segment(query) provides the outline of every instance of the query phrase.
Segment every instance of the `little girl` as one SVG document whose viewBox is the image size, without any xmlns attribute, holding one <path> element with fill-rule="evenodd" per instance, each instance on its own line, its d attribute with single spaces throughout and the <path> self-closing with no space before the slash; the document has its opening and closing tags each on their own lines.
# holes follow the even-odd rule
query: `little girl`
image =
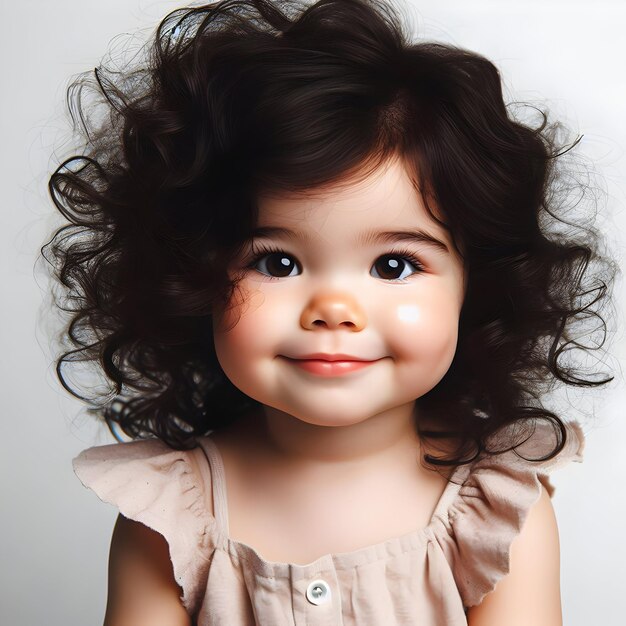
<svg viewBox="0 0 626 626">
<path fill-rule="evenodd" d="M 608 299 L 612 263 L 600 255 L 596 231 L 559 231 L 558 125 L 533 125 L 514 120 L 504 104 L 498 70 L 476 53 L 440 44 L 411 41 L 397 13 L 381 0 L 324 0 L 308 5 L 268 0 L 227 0 L 173 12 L 164 19 L 144 60 L 125 72 L 94 71 L 96 82 L 78 81 L 76 87 L 98 87 L 102 96 L 91 113 L 77 100 L 86 140 L 83 153 L 62 163 L 49 182 L 54 203 L 70 222 L 49 241 L 59 278 L 74 304 L 68 334 L 73 347 L 58 359 L 58 376 L 70 392 L 60 366 L 69 360 L 95 361 L 114 385 L 104 399 L 91 392 L 91 412 L 103 417 L 120 443 L 87 448 L 73 462 L 82 483 L 120 511 L 111 542 L 106 626 L 278 625 L 558 626 L 561 622 L 558 534 L 551 501 L 550 471 L 583 458 L 583 430 L 544 407 L 541 398 L 557 384 L 604 385 L 561 359 L 570 346 L 587 349 L 571 327 Z M 603 266 L 599 283 L 588 282 L 592 261 Z"/>
</svg>

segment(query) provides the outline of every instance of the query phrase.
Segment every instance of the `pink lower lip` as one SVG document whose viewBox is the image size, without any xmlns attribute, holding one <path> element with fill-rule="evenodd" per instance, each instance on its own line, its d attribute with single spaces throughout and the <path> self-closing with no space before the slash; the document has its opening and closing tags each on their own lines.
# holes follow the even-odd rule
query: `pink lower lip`
<svg viewBox="0 0 626 626">
<path fill-rule="evenodd" d="M 316 360 L 309 360 L 287 359 L 300 368 L 311 373 L 322 376 L 335 376 L 345 374 L 365 368 L 376 361 L 338 361 Z"/>
</svg>

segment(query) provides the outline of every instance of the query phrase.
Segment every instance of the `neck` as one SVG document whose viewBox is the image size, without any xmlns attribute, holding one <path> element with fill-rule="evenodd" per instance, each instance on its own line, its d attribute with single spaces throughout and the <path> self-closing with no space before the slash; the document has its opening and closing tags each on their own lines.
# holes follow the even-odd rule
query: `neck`
<svg viewBox="0 0 626 626">
<path fill-rule="evenodd" d="M 278 462 L 298 467 L 372 464 L 378 461 L 387 463 L 394 458 L 403 463 L 409 454 L 414 463 L 419 457 L 419 439 L 415 430 L 414 401 L 370 417 L 354 424 L 334 426 L 323 426 L 312 424 L 273 408 L 265 406 L 260 414 L 253 417 L 256 434 L 266 449 Z"/>
</svg>

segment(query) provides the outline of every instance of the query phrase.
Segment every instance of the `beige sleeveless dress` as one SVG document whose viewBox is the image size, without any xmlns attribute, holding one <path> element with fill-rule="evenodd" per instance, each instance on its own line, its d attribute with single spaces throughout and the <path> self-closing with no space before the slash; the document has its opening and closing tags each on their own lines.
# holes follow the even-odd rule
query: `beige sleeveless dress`
<svg viewBox="0 0 626 626">
<path fill-rule="evenodd" d="M 544 457 L 554 447 L 555 437 L 551 425 L 541 422 L 528 442 L 514 450 L 455 469 L 427 526 L 410 533 L 350 552 L 325 555 L 306 565 L 266 561 L 253 547 L 229 538 L 224 469 L 218 448 L 209 436 L 198 439 L 199 447 L 191 451 L 175 451 L 156 438 L 87 448 L 73 460 L 74 471 L 84 485 L 94 491 L 102 501 L 115 505 L 124 516 L 142 523 L 163 535 L 168 542 L 175 579 L 183 590 L 181 601 L 197 626 L 441 626 L 467 625 L 466 608 L 478 604 L 509 571 L 509 547 L 523 525 L 529 510 L 540 496 L 542 483 L 552 497 L 554 491 L 547 474 L 571 461 L 582 462 L 584 435 L 578 423 L 568 421 L 566 447 L 553 459 L 537 464 L 524 459 Z M 207 503 L 212 496 L 214 516 Z"/>
</svg>

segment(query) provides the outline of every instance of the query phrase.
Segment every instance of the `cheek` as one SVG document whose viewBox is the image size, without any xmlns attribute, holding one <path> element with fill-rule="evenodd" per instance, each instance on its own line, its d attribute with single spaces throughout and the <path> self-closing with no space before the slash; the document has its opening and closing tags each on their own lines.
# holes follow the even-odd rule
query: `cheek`
<svg viewBox="0 0 626 626">
<path fill-rule="evenodd" d="M 408 363 L 414 362 L 443 375 L 451 363 L 455 352 L 458 335 L 458 324 L 459 316 L 458 305 L 446 292 L 432 292 L 421 296 L 419 301 L 408 299 L 398 301 L 387 309 L 385 323 L 389 330 L 388 338 L 390 346 L 397 358 Z"/>
<path fill-rule="evenodd" d="M 262 359 L 273 356 L 268 348 L 276 341 L 274 330 L 279 328 L 280 308 L 272 299 L 266 299 L 262 291 L 251 289 L 241 289 L 224 312 L 215 311 L 214 341 L 217 357 L 224 372 L 235 385 L 249 377 L 260 364 Z"/>
</svg>

